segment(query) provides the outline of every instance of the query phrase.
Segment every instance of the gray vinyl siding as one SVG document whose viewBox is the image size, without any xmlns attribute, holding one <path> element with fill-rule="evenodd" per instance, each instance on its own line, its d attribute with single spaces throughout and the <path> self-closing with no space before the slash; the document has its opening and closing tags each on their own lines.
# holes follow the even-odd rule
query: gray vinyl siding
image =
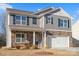
<svg viewBox="0 0 79 59">
<path fill-rule="evenodd" d="M 44 16 L 43 16 L 39 19 L 37 19 L 37 24 L 33 24 L 32 22 L 32 18 L 30 16 L 29 19 L 29 25 L 25 24 L 27 25 L 20 25 L 26 27 L 26 28 L 30 27 L 28 28 L 34 28 L 32 27 L 36 28 L 39 28 L 50 29 L 63 30 L 71 31 L 71 19 L 70 19 L 66 17 L 58 16 L 54 15 L 50 15 L 53 17 L 53 23 L 51 24 L 52 23 L 46 24 L 46 20 Z M 61 18 L 59 19 L 63 18 L 67 18 L 68 21 L 69 19 L 69 27 L 66 28 L 58 27 L 58 18 Z M 13 22 L 13 18 L 14 17 L 10 16 L 10 25 L 14 25 Z"/>
<path fill-rule="evenodd" d="M 32 27 L 40 27 L 40 21 L 41 20 L 37 19 L 37 24 L 33 24 L 32 21 L 32 17 L 27 16 L 29 17 L 29 21 L 27 22 L 30 22 L 24 25 L 20 25 L 22 26 L 26 26 L 27 28 L 27 26 Z M 10 16 L 10 24 L 9 25 L 17 25 L 15 24 L 14 24 L 13 17 L 14 16 Z"/>
<path fill-rule="evenodd" d="M 65 17 L 58 16 L 54 15 L 52 15 L 53 19 L 53 24 L 46 24 L 46 20 L 44 16 L 44 28 L 46 29 L 50 29 L 63 30 L 71 30 L 71 20 L 69 18 Z M 58 18 L 62 19 L 63 18 L 67 18 L 65 19 L 69 20 L 69 27 L 63 28 L 64 27 L 59 27 L 58 24 Z"/>
</svg>

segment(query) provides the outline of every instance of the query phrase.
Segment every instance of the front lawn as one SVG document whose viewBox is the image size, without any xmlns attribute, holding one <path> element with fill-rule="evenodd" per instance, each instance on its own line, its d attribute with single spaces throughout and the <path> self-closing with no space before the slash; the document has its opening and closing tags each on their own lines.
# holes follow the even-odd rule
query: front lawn
<svg viewBox="0 0 79 59">
<path fill-rule="evenodd" d="M 13 50 L 9 49 L 0 49 L 0 56 L 78 56 L 79 54 L 79 52 L 69 51 L 56 49 L 32 49 L 28 50 L 30 49 L 24 50 L 12 49 Z"/>
</svg>

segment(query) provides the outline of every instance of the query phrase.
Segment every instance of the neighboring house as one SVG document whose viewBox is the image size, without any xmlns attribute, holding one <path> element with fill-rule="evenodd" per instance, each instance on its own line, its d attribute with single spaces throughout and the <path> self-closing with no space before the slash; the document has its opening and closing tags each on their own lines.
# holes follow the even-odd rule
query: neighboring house
<svg viewBox="0 0 79 59">
<path fill-rule="evenodd" d="M 72 26 L 72 37 L 73 37 L 78 40 L 79 40 L 79 20 L 77 20 Z"/>
<path fill-rule="evenodd" d="M 6 39 L 7 47 L 15 47 L 16 45 L 20 45 L 22 46 L 28 43 L 29 43 L 30 46 L 36 45 L 40 48 L 44 48 L 46 47 L 50 48 L 65 47 L 70 47 L 71 45 L 71 38 L 72 34 L 71 29 L 71 19 L 72 19 L 70 15 L 67 13 L 61 8 L 48 8 L 40 10 L 36 12 L 23 11 L 21 10 L 11 9 L 7 8 L 7 13 L 5 22 L 6 24 Z"/>
<path fill-rule="evenodd" d="M 77 20 L 72 26 L 72 37 L 75 38 L 71 41 L 73 41 L 73 46 L 75 47 L 79 47 L 79 20 Z"/>
</svg>

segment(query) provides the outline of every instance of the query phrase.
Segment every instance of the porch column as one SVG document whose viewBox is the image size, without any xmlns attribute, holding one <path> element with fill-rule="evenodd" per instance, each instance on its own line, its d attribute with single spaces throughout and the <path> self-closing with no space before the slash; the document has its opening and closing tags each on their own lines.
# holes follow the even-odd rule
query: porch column
<svg viewBox="0 0 79 59">
<path fill-rule="evenodd" d="M 44 46 L 45 49 L 46 47 L 46 32 L 44 32 L 43 42 Z"/>
<path fill-rule="evenodd" d="M 8 30 L 6 36 L 6 44 L 7 48 L 11 47 L 11 30 Z"/>
<path fill-rule="evenodd" d="M 33 45 L 35 45 L 35 30 L 33 33 Z"/>
<path fill-rule="evenodd" d="M 6 46 L 7 48 L 11 47 L 11 29 L 9 28 L 10 20 L 10 15 L 9 14 L 5 14 L 7 15 L 6 22 Z"/>
</svg>

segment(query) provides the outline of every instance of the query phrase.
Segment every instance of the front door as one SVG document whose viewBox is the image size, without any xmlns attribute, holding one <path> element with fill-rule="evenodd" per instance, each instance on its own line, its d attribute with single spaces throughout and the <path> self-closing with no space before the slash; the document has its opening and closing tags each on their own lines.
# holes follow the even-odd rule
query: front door
<svg viewBox="0 0 79 59">
<path fill-rule="evenodd" d="M 38 46 L 39 49 L 41 46 L 42 39 L 37 38 L 36 40 L 35 38 L 35 45 Z"/>
</svg>

